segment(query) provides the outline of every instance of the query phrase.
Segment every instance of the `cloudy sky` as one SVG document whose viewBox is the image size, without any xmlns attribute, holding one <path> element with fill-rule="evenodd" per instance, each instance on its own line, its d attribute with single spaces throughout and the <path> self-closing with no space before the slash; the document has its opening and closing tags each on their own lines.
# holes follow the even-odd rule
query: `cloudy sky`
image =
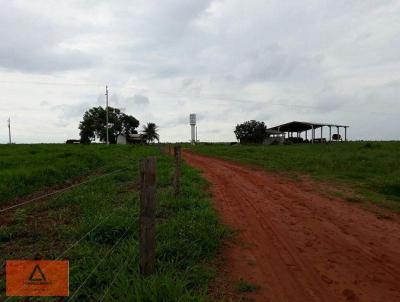
<svg viewBox="0 0 400 302">
<path fill-rule="evenodd" d="M 150 121 L 159 124 L 162 141 L 187 141 L 190 135 L 188 116 L 192 111 L 198 114 L 198 139 L 205 141 L 234 141 L 233 127 L 239 122 L 251 119 L 263 120 L 270 127 L 293 120 L 340 123 L 350 125 L 349 136 L 353 139 L 400 139 L 400 1 L 378 0 L 287 1 L 277 0 L 164 0 L 160 1 L 142 0 L 72 0 L 66 1 L 34 0 L 0 0 L 0 144 L 8 141 L 7 117 L 11 117 L 14 142 L 63 142 L 66 138 L 79 138 L 78 124 L 85 110 L 105 102 L 104 96 L 105 84 L 110 86 L 110 105 L 121 108 L 144 123 Z"/>
</svg>

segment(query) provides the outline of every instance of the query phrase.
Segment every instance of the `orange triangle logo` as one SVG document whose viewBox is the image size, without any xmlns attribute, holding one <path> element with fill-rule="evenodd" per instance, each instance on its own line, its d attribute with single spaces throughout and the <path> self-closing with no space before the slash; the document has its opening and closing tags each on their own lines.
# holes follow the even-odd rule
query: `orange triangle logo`
<svg viewBox="0 0 400 302">
<path fill-rule="evenodd" d="M 37 283 L 35 282 L 43 283 L 47 282 L 46 278 L 43 272 L 38 264 L 36 264 L 28 280 L 30 282 Z"/>
</svg>

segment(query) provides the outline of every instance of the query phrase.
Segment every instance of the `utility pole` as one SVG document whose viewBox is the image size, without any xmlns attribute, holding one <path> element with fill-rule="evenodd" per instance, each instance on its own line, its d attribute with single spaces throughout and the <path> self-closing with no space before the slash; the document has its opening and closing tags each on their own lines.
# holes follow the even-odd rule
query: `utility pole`
<svg viewBox="0 0 400 302">
<path fill-rule="evenodd" d="M 9 143 L 10 145 L 12 141 L 11 140 L 11 129 L 10 122 L 10 118 L 9 116 L 8 122 L 9 136 Z"/>
<path fill-rule="evenodd" d="M 106 95 L 105 93 L 106 99 L 106 142 L 108 146 L 109 144 L 109 128 L 108 111 L 108 86 L 106 86 Z"/>
</svg>

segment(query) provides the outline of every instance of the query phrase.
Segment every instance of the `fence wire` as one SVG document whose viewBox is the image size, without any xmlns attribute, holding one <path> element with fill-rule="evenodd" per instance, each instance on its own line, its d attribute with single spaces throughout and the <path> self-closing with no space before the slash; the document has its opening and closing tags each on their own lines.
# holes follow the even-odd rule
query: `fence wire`
<svg viewBox="0 0 400 302">
<path fill-rule="evenodd" d="M 104 261 L 108 256 L 112 254 L 112 253 L 122 240 L 127 234 L 128 232 L 132 227 L 131 225 L 131 227 L 127 229 L 124 233 L 118 240 L 109 250 L 105 255 L 97 264 L 85 279 L 70 297 L 69 297 L 67 301 L 71 301 L 76 297 L 79 292 L 98 268 Z"/>
<path fill-rule="evenodd" d="M 106 289 L 102 297 L 99 301 L 99 302 L 103 302 L 107 296 L 111 288 L 117 279 L 119 275 L 124 267 L 129 261 L 129 258 L 128 260 L 122 261 L 120 262 L 123 262 L 119 265 L 118 269 L 114 272 L 114 277 L 111 282 Z"/>
<path fill-rule="evenodd" d="M 112 172 L 101 175 L 87 180 L 76 184 L 74 184 L 65 188 L 48 193 L 31 199 L 23 202 L 0 210 L 0 213 L 2 213 L 15 208 L 31 203 L 35 201 L 49 197 L 69 190 L 94 181 L 123 171 L 128 169 L 129 168 L 124 168 L 122 169 L 116 170 Z"/>
<path fill-rule="evenodd" d="M 107 221 L 107 219 L 111 217 L 112 213 L 107 216 L 106 217 L 105 219 L 101 221 L 97 224 L 90 230 L 80 238 L 68 247 L 63 253 L 58 256 L 55 260 L 59 260 L 72 249 L 76 246 L 84 239 L 88 236 L 96 229 L 102 224 L 106 221 Z"/>
<path fill-rule="evenodd" d="M 123 168 L 107 173 L 103 174 L 93 178 L 87 180 L 50 193 L 39 196 L 23 202 L 0 210 L 0 213 L 31 203 L 35 201 L 49 197 L 69 190 L 80 186 L 114 174 L 124 171 L 128 170 L 128 168 Z M 95 267 L 90 273 L 84 281 L 67 301 L 72 301 L 81 288 L 83 287 L 103 261 L 111 254 L 126 235 L 132 228 L 131 225 L 118 240 L 109 250 L 106 254 Z M 55 260 L 59 260 L 91 234 L 95 230 L 112 216 L 113 213 L 110 213 L 87 232 L 77 240 L 71 244 L 68 248 L 59 255 Z M 14 297 L 8 297 L 3 301 L 6 302 Z M 110 286 L 117 280 L 115 276 Z M 118 274 L 119 274 L 123 266 L 119 267 Z"/>
</svg>

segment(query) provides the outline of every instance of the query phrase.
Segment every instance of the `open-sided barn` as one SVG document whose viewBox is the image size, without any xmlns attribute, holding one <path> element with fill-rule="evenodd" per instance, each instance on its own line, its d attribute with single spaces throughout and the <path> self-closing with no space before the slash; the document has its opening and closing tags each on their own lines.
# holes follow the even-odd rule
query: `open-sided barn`
<svg viewBox="0 0 400 302">
<path fill-rule="evenodd" d="M 344 129 L 344 141 L 347 141 L 347 131 L 349 126 L 345 125 L 341 125 L 328 123 L 321 123 L 305 122 L 293 121 L 288 123 L 269 128 L 268 130 L 273 130 L 284 133 L 284 137 L 290 140 L 297 141 L 301 141 L 315 143 L 330 141 L 339 141 L 343 140 L 340 131 L 341 128 Z M 329 136 L 327 141 L 324 136 L 324 127 L 327 127 L 329 130 Z M 319 134 L 317 137 L 316 130 L 321 129 Z M 310 139 L 308 134 L 309 130 L 311 132 Z M 332 131 L 332 127 L 335 131 L 336 130 L 334 134 Z"/>
</svg>

